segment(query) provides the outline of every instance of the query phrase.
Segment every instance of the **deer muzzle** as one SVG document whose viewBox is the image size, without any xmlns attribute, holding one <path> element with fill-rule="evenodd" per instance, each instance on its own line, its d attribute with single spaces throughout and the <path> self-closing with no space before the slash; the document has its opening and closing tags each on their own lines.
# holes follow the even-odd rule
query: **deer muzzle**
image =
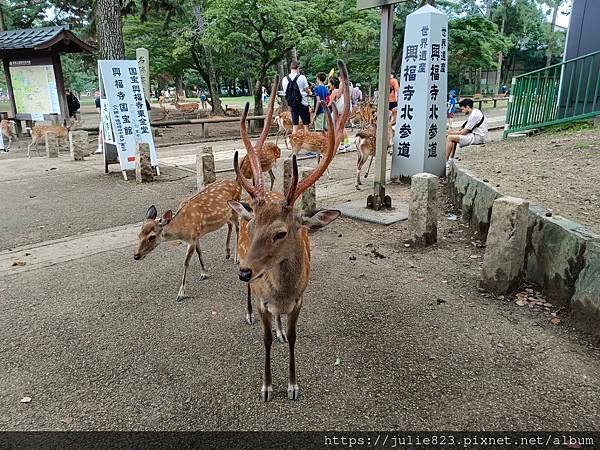
<svg viewBox="0 0 600 450">
<path fill-rule="evenodd" d="M 239 274 L 239 278 L 241 281 L 248 282 L 252 279 L 252 274 L 253 274 L 251 269 L 244 268 L 240 268 Z"/>
</svg>

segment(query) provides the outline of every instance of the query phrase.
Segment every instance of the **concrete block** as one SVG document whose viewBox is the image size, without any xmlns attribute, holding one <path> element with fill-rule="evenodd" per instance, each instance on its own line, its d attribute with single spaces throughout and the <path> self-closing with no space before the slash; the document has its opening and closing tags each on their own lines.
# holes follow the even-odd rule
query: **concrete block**
<svg viewBox="0 0 600 450">
<path fill-rule="evenodd" d="M 526 260 L 527 278 L 543 287 L 547 295 L 556 303 L 567 305 L 570 301 L 575 289 L 575 283 L 584 265 L 584 255 L 587 244 L 599 238 L 580 224 L 558 216 L 546 217 L 547 210 L 538 206 L 531 206 L 529 215 L 528 242 Z"/>
<path fill-rule="evenodd" d="M 81 130 L 79 131 L 73 131 L 69 132 L 69 143 L 71 160 L 76 161 L 83 161 L 86 155 L 86 151 L 88 143 L 88 132 Z M 88 152 L 87 152 L 89 157 L 89 150 Z"/>
<path fill-rule="evenodd" d="M 317 211 L 316 200 L 316 187 L 314 183 L 307 190 L 302 193 L 301 198 L 301 208 L 303 212 L 309 215 Z M 311 169 L 303 168 L 301 172 L 301 178 L 303 179 L 310 175 L 314 171 Z"/>
<path fill-rule="evenodd" d="M 151 164 L 150 153 L 150 148 L 149 144 L 145 143 L 141 143 L 136 146 L 135 163 L 135 170 L 136 180 L 138 183 L 145 182 L 149 182 L 153 181 L 154 176 Z"/>
<path fill-rule="evenodd" d="M 202 190 L 206 186 L 216 181 L 214 156 L 210 147 L 205 147 L 196 154 L 196 171 L 197 187 L 198 191 Z M 206 149 L 210 149 L 210 153 L 205 152 Z"/>
<path fill-rule="evenodd" d="M 584 266 L 579 275 L 575 284 L 574 293 L 571 304 L 571 308 L 573 312 L 573 316 L 578 325 L 586 331 L 600 338 L 600 242 L 593 242 L 587 244 L 584 256 Z"/>
<path fill-rule="evenodd" d="M 437 203 L 438 176 L 426 173 L 421 173 L 411 176 L 411 198 L 409 206 L 409 226 L 410 240 L 416 245 L 430 245 L 437 242 L 437 212 L 438 208 Z"/>
<path fill-rule="evenodd" d="M 523 273 L 527 235 L 529 201 L 512 197 L 503 197 L 494 201 L 491 217 L 491 222 L 487 236 L 486 247 L 480 281 L 480 286 L 498 295 L 509 293 L 519 286 Z"/>
<path fill-rule="evenodd" d="M 56 133 L 49 132 L 45 134 L 45 141 L 46 153 L 48 158 L 55 158 L 59 156 L 59 146 L 58 137 Z"/>
</svg>

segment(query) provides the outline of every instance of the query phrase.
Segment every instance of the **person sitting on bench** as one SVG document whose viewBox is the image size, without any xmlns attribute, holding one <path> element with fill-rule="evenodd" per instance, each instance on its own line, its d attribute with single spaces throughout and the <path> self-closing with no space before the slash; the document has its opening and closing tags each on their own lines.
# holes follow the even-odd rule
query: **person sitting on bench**
<svg viewBox="0 0 600 450">
<path fill-rule="evenodd" d="M 446 147 L 446 154 L 447 168 L 449 165 L 449 161 L 453 159 L 458 145 L 462 148 L 471 145 L 478 145 L 484 143 L 488 132 L 488 125 L 487 120 L 483 113 L 478 109 L 473 107 L 473 101 L 470 99 L 462 99 L 459 104 L 465 114 L 469 116 L 467 120 L 462 126 L 460 130 L 456 131 L 449 130 L 448 133 Z"/>
</svg>

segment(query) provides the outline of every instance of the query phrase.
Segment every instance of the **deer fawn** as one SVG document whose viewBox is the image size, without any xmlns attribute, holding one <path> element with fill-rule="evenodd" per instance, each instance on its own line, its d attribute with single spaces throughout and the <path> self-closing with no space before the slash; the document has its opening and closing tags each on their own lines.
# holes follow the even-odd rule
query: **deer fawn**
<svg viewBox="0 0 600 450">
<path fill-rule="evenodd" d="M 171 210 L 166 211 L 161 218 L 157 220 L 157 211 L 154 205 L 150 206 L 146 215 L 146 220 L 140 231 L 138 248 L 134 255 L 134 260 L 141 260 L 157 247 L 160 242 L 164 241 L 179 240 L 187 243 L 187 251 L 184 263 L 184 270 L 180 288 L 175 301 L 181 301 L 185 296 L 185 287 L 187 270 L 194 251 L 198 254 L 201 267 L 201 281 L 207 277 L 206 268 L 202 256 L 199 239 L 204 235 L 217 230 L 227 223 L 228 229 L 226 247 L 226 258 L 230 259 L 230 242 L 233 225 L 236 229 L 236 238 L 238 234 L 238 217 L 227 205 L 228 200 L 240 200 L 241 190 L 239 183 L 227 180 L 219 180 L 209 185 L 200 192 L 182 202 L 174 216 Z M 237 250 L 235 260 L 237 262 Z"/>
<path fill-rule="evenodd" d="M 360 174 L 362 167 L 370 156 L 370 159 L 368 167 L 364 177 L 367 179 L 376 150 L 376 129 L 374 126 L 373 128 L 361 131 L 356 134 L 355 143 L 357 150 L 357 173 L 355 186 L 358 191 L 360 189 L 358 185 L 361 185 Z M 388 122 L 388 150 L 393 146 L 393 127 L 392 122 Z"/>
<path fill-rule="evenodd" d="M 259 158 L 262 172 L 268 172 L 271 180 L 270 190 L 272 191 L 275 180 L 275 176 L 273 172 L 273 168 L 281 154 L 281 150 L 277 145 L 267 141 L 259 151 Z M 253 178 L 250 162 L 247 154 L 242 160 L 240 167 L 242 175 L 246 178 Z"/>
<path fill-rule="evenodd" d="M 307 132 L 303 130 L 298 130 L 297 132 L 289 135 L 286 140 L 287 142 L 287 148 L 291 150 L 293 154 L 297 154 L 301 150 L 317 152 L 316 161 L 317 166 L 322 157 L 326 156 L 328 149 L 328 139 L 327 135 L 321 132 Z M 329 179 L 333 178 L 327 166 L 326 172 Z"/>
<path fill-rule="evenodd" d="M 250 285 L 257 298 L 257 307 L 261 320 L 264 335 L 265 363 L 261 397 L 264 402 L 272 399 L 271 348 L 273 339 L 271 327 L 273 315 L 288 314 L 287 337 L 289 349 L 288 385 L 288 399 L 297 400 L 299 396 L 299 389 L 296 381 L 295 362 L 296 325 L 303 302 L 303 295 L 309 281 L 311 252 L 308 230 L 322 227 L 339 217 L 340 212 L 332 210 L 321 211 L 310 217 L 303 217 L 293 206 L 297 198 L 319 179 L 331 162 L 342 139 L 344 126 L 349 113 L 350 100 L 346 68 L 343 62 L 339 61 L 340 76 L 345 102 L 344 110 L 334 125 L 330 112 L 325 108 L 328 131 L 328 151 L 324 152 L 325 156 L 310 175 L 299 182 L 296 156 L 292 155 L 293 174 L 289 189 L 282 201 L 269 201 L 264 189 L 264 182 L 257 150 L 263 146 L 271 122 L 272 106 L 270 101 L 266 123 L 260 138 L 254 148 L 248 138 L 245 121 L 249 105 L 245 109 L 240 125 L 241 134 L 251 162 L 254 186 L 241 175 L 237 152 L 234 156 L 234 167 L 240 183 L 252 198 L 250 211 L 237 201 L 229 201 L 230 207 L 247 222 L 247 250 L 240 261 L 239 278 Z"/>
<path fill-rule="evenodd" d="M 0 126 L 2 135 L 8 140 L 8 144 L 5 149 L 6 152 L 8 152 L 13 139 L 19 140 L 17 134 L 13 131 L 13 127 L 15 123 L 13 120 L 2 119 L 0 122 Z"/>
<path fill-rule="evenodd" d="M 30 158 L 30 152 L 32 145 L 36 150 L 39 156 L 38 145 L 45 137 L 46 133 L 55 133 L 58 139 L 59 147 L 60 149 L 60 142 L 62 141 L 66 143 L 71 126 L 66 127 L 62 126 L 48 125 L 36 125 L 38 124 L 32 126 L 30 130 L 32 141 L 29 143 L 27 151 L 27 157 Z"/>
</svg>

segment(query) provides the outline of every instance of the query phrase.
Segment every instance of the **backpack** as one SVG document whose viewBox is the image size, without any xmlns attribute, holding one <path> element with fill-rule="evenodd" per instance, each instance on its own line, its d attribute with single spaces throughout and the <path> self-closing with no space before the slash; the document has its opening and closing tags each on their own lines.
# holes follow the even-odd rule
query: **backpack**
<svg viewBox="0 0 600 450">
<path fill-rule="evenodd" d="M 297 82 L 299 75 L 298 75 L 292 80 L 289 75 L 287 76 L 288 82 L 288 86 L 287 84 L 285 95 L 285 99 L 288 104 L 291 108 L 295 108 L 299 107 L 302 103 L 302 96 L 299 88 Z"/>
</svg>

